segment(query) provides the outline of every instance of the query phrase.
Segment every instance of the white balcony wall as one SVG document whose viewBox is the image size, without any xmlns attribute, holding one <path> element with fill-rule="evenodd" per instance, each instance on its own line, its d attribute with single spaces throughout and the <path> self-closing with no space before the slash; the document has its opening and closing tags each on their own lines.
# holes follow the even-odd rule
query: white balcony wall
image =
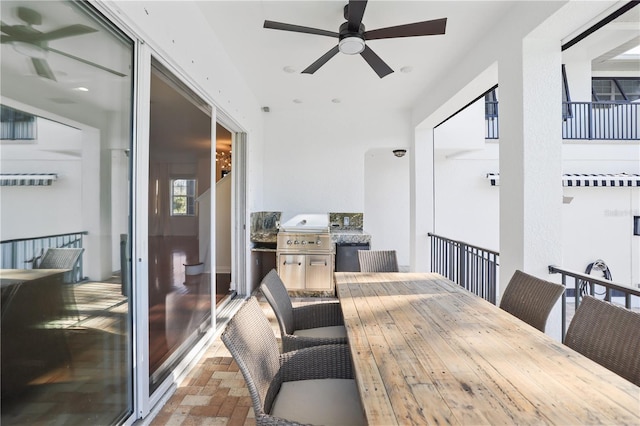
<svg viewBox="0 0 640 426">
<path fill-rule="evenodd" d="M 56 173 L 59 178 L 49 186 L 19 186 L 2 188 L 1 217 L 2 240 L 33 237 L 83 231 L 81 186 L 82 170 L 82 131 L 78 129 L 38 117 L 37 122 L 37 139 L 33 141 L 3 141 L 0 147 L 0 168 L 4 174 L 11 173 Z"/>
<path fill-rule="evenodd" d="M 589 263 L 601 258 L 609 267 L 615 282 L 636 286 L 640 283 L 640 237 L 633 235 L 633 216 L 640 215 L 640 187 L 562 187 L 563 196 L 572 200 L 562 205 L 562 266 L 583 273 Z M 498 172 L 498 154 L 497 143 L 488 141 L 482 151 L 469 152 L 452 156 L 436 155 L 434 163 L 436 188 L 435 232 L 441 235 L 499 251 L 499 187 L 491 186 L 486 176 L 486 172 Z M 605 143 L 564 143 L 562 147 L 562 160 L 563 173 L 640 173 L 640 145 L 610 141 Z"/>
</svg>

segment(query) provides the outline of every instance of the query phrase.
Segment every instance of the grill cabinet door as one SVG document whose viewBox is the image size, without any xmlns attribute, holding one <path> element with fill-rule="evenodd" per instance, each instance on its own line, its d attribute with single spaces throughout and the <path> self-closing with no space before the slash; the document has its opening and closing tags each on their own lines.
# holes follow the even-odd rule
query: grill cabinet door
<svg viewBox="0 0 640 426">
<path fill-rule="evenodd" d="M 308 254 L 306 257 L 306 290 L 331 290 L 333 286 L 333 269 L 332 254 L 320 254 L 314 255 Z"/>
<path fill-rule="evenodd" d="M 278 254 L 278 273 L 285 285 L 287 289 L 296 290 L 305 290 L 305 255 L 289 254 Z"/>
</svg>

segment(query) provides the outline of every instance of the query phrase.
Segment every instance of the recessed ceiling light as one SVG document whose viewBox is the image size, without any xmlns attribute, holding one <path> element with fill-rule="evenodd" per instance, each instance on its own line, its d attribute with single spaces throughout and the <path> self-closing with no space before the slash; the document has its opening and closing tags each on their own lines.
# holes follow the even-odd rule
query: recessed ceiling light
<svg viewBox="0 0 640 426">
<path fill-rule="evenodd" d="M 88 92 L 89 90 L 88 88 L 80 86 L 81 87 L 76 87 L 72 90 L 84 92 Z"/>
<path fill-rule="evenodd" d="M 297 104 L 301 104 L 303 101 L 299 99 L 293 99 L 293 102 Z"/>
<path fill-rule="evenodd" d="M 333 98 L 331 101 L 333 103 L 337 103 L 335 104 L 341 103 L 341 99 L 337 98 Z"/>
<path fill-rule="evenodd" d="M 411 66 L 405 66 L 401 68 L 400 71 L 404 73 L 409 73 L 413 71 L 413 67 Z"/>
<path fill-rule="evenodd" d="M 283 69 L 284 72 L 289 73 L 294 73 L 297 71 L 291 66 L 285 66 Z"/>
</svg>

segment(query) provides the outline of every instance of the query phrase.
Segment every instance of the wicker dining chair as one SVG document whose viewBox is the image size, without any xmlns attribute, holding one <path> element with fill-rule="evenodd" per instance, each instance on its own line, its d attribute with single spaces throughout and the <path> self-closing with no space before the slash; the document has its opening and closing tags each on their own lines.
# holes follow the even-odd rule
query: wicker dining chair
<svg viewBox="0 0 640 426">
<path fill-rule="evenodd" d="M 64 283 L 76 283 L 78 280 L 78 272 L 81 256 L 84 252 L 84 248 L 48 248 L 40 258 L 36 259 L 36 262 L 34 266 L 35 269 L 64 269 L 68 270 L 64 275 Z"/>
<path fill-rule="evenodd" d="M 544 333 L 546 324 L 549 315 L 553 307 L 564 291 L 564 286 L 535 277 L 518 270 L 517 269 L 509 282 L 500 302 L 500 308 L 519 318 Z"/>
<path fill-rule="evenodd" d="M 640 386 L 640 313 L 595 298 L 587 295 L 583 297 L 566 333 L 564 344 L 635 384 Z"/>
<path fill-rule="evenodd" d="M 346 333 L 341 308 L 338 302 L 323 302 L 293 307 L 290 297 L 284 284 L 276 270 L 272 269 L 264 278 L 261 284 L 260 289 L 273 310 L 279 325 L 281 336 L 283 352 L 319 345 L 347 343 Z"/>
<path fill-rule="evenodd" d="M 56 269 L 67 270 L 63 274 L 63 282 L 66 284 L 74 284 L 81 280 L 80 265 L 81 257 L 84 252 L 85 248 L 57 248 L 53 247 L 45 250 L 41 257 L 34 259 L 34 269 Z M 75 295 L 75 286 L 71 285 L 66 285 L 61 288 L 65 312 L 72 318 L 79 320 L 80 318 L 78 307 Z"/>
<path fill-rule="evenodd" d="M 247 385 L 258 425 L 296 425 L 300 424 L 347 425 L 355 425 L 366 424 L 355 380 L 348 346 L 343 344 L 318 346 L 280 354 L 276 338 L 266 317 L 255 297 L 251 297 L 231 319 L 221 337 L 240 369 Z"/>
<path fill-rule="evenodd" d="M 397 259 L 397 255 L 395 250 L 358 250 L 358 258 L 361 272 L 398 272 L 399 270 Z"/>
</svg>

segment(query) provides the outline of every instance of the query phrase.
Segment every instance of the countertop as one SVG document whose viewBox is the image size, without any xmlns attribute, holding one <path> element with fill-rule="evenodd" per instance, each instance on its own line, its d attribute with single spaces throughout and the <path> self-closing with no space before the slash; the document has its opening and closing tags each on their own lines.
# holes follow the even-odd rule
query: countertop
<svg viewBox="0 0 640 426">
<path fill-rule="evenodd" d="M 371 239 L 371 235 L 364 230 L 350 229 L 331 229 L 330 231 L 331 239 L 332 243 L 370 243 Z"/>
<path fill-rule="evenodd" d="M 353 229 L 333 228 L 329 230 L 332 244 L 349 243 L 370 243 L 372 236 L 365 231 L 358 229 Z M 277 240 L 277 233 L 270 232 L 272 233 L 251 233 L 251 240 L 254 246 L 251 251 L 263 251 L 267 252 L 271 251 L 275 251 L 275 244 Z"/>
</svg>

